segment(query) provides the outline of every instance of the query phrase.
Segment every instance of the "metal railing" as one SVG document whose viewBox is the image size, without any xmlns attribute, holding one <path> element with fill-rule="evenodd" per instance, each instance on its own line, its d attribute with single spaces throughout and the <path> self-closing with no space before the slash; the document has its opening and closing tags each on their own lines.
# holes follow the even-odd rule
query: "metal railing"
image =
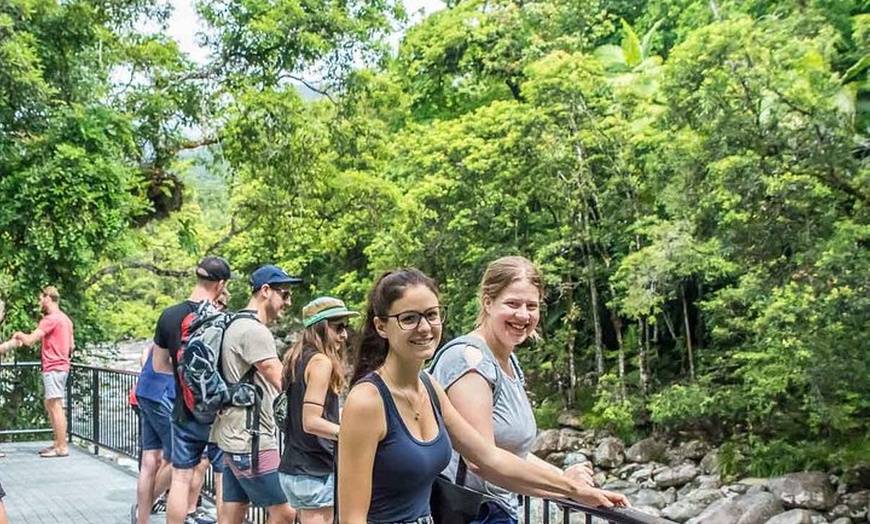
<svg viewBox="0 0 870 524">
<path fill-rule="evenodd" d="M 94 454 L 103 449 L 138 460 L 140 453 L 140 436 L 139 418 L 128 402 L 128 394 L 138 378 L 138 372 L 74 364 L 67 385 L 68 391 L 67 414 L 69 422 L 69 439 L 75 438 L 92 445 Z M 521 521 L 527 524 L 576 523 L 579 516 L 585 517 L 585 524 L 603 521 L 614 524 L 674 524 L 668 520 L 646 514 L 630 508 L 605 509 L 589 507 L 572 501 L 552 500 L 522 497 Z M 30 403 L 37 402 L 41 408 L 42 389 L 30 387 L 38 377 L 41 384 L 41 368 L 39 362 L 17 362 L 10 364 L 0 364 L 0 409 L 8 393 L 15 392 L 14 398 Z M 41 427 L 0 429 L 0 435 L 12 438 L 51 434 L 43 413 Z M 266 523 L 265 509 L 252 507 L 247 515 L 250 523 Z M 213 475 L 210 467 L 203 488 L 203 496 L 214 501 Z M 17 391 L 24 383 L 33 391 Z M 283 444 L 283 438 L 277 440 Z"/>
</svg>

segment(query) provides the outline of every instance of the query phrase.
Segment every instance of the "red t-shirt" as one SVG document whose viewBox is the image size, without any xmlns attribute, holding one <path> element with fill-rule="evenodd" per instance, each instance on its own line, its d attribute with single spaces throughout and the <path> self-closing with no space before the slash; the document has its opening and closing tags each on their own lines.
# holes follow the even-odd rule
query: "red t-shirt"
<svg viewBox="0 0 870 524">
<path fill-rule="evenodd" d="M 40 321 L 38 327 L 44 334 L 42 341 L 42 372 L 59 371 L 68 371 L 70 367 L 70 353 L 73 346 L 73 324 L 67 315 L 61 311 L 44 316 Z"/>
</svg>

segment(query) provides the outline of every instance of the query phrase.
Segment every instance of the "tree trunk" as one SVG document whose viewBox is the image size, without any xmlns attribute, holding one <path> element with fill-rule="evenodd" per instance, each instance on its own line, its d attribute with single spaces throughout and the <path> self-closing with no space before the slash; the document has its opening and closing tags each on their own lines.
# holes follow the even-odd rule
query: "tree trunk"
<svg viewBox="0 0 870 524">
<path fill-rule="evenodd" d="M 689 319 L 688 304 L 686 297 L 685 284 L 681 285 L 681 294 L 683 314 L 684 321 L 686 349 L 689 368 L 690 379 L 693 383 L 695 380 L 695 372 L 693 358 L 692 333 Z"/>
<path fill-rule="evenodd" d="M 649 381 L 647 365 L 647 322 L 645 318 L 638 319 L 638 360 L 640 384 L 642 395 L 646 396 Z"/>
<path fill-rule="evenodd" d="M 599 309 L 599 296 L 594 276 L 592 273 L 591 263 L 587 267 L 589 288 L 590 292 L 595 341 L 595 353 L 596 371 L 599 378 L 605 373 L 604 363 L 603 329 L 601 325 Z"/>
<path fill-rule="evenodd" d="M 622 401 L 627 397 L 627 393 L 625 385 L 625 353 L 622 332 L 622 322 L 618 315 L 614 314 L 612 316 L 612 323 L 616 335 L 618 347 L 618 375 L 620 398 Z"/>
</svg>

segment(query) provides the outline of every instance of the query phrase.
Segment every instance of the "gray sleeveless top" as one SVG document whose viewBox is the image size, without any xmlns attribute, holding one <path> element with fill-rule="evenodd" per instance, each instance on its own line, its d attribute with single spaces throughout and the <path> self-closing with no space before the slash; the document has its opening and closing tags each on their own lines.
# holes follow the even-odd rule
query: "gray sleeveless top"
<svg viewBox="0 0 870 524">
<path fill-rule="evenodd" d="M 530 402 L 525 391 L 522 372 L 514 354 L 510 357 L 515 377 L 511 378 L 501 369 L 491 351 L 483 339 L 474 335 L 466 335 L 447 343 L 443 349 L 439 351 L 430 373 L 447 390 L 460 378 L 470 372 L 477 372 L 493 387 L 493 426 L 495 445 L 524 459 L 526 459 L 536 435 L 537 428 Z M 514 518 L 518 518 L 518 497 L 513 493 L 486 481 L 469 471 L 465 483 L 468 487 L 485 492 L 498 499 L 500 503 Z M 450 479 L 455 479 L 460 455 L 454 451 L 450 463 L 443 473 Z M 478 348 L 484 355 L 483 359 L 475 363 L 469 362 L 466 356 L 466 349 L 469 345 Z"/>
</svg>

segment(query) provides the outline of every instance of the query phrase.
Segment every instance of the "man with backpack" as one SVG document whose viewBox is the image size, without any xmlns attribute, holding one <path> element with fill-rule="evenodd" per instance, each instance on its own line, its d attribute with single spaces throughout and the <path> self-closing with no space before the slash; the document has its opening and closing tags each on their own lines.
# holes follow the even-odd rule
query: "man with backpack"
<svg viewBox="0 0 870 524">
<path fill-rule="evenodd" d="M 187 300 L 166 309 L 161 313 L 155 330 L 152 364 L 154 373 L 173 376 L 178 387 L 177 367 L 179 352 L 188 336 L 188 330 L 203 302 L 215 302 L 225 289 L 228 281 L 233 278 L 228 262 L 221 257 L 207 256 L 200 261 L 196 269 L 196 283 Z M 210 425 L 200 423 L 193 419 L 189 410 L 185 407 L 182 391 L 176 386 L 171 417 L 171 453 L 172 471 L 169 495 L 167 499 L 167 524 L 199 524 L 189 511 L 196 506 L 200 483 L 195 478 L 196 468 L 200 463 L 203 452 L 209 443 Z M 216 484 L 220 484 L 221 459 L 213 462 Z M 140 509 L 150 508 L 153 501 L 140 500 Z M 149 490 L 141 490 L 146 497 Z"/>
<path fill-rule="evenodd" d="M 273 409 L 273 401 L 281 389 L 283 367 L 278 355 L 274 338 L 267 326 L 281 318 L 284 310 L 291 302 L 291 285 L 301 282 L 275 265 L 265 265 L 255 270 L 251 277 L 252 295 L 246 307 L 238 315 L 248 315 L 233 322 L 226 330 L 221 351 L 221 362 L 225 380 L 230 384 L 247 381 L 253 384 L 259 394 L 254 406 L 246 407 L 229 406 L 220 411 L 214 426 L 214 435 L 219 446 L 224 451 L 226 465 L 224 477 L 222 524 L 240 524 L 250 504 L 268 508 L 269 524 L 293 524 L 296 511 L 289 505 L 279 482 L 277 471 L 280 459 Z"/>
</svg>

